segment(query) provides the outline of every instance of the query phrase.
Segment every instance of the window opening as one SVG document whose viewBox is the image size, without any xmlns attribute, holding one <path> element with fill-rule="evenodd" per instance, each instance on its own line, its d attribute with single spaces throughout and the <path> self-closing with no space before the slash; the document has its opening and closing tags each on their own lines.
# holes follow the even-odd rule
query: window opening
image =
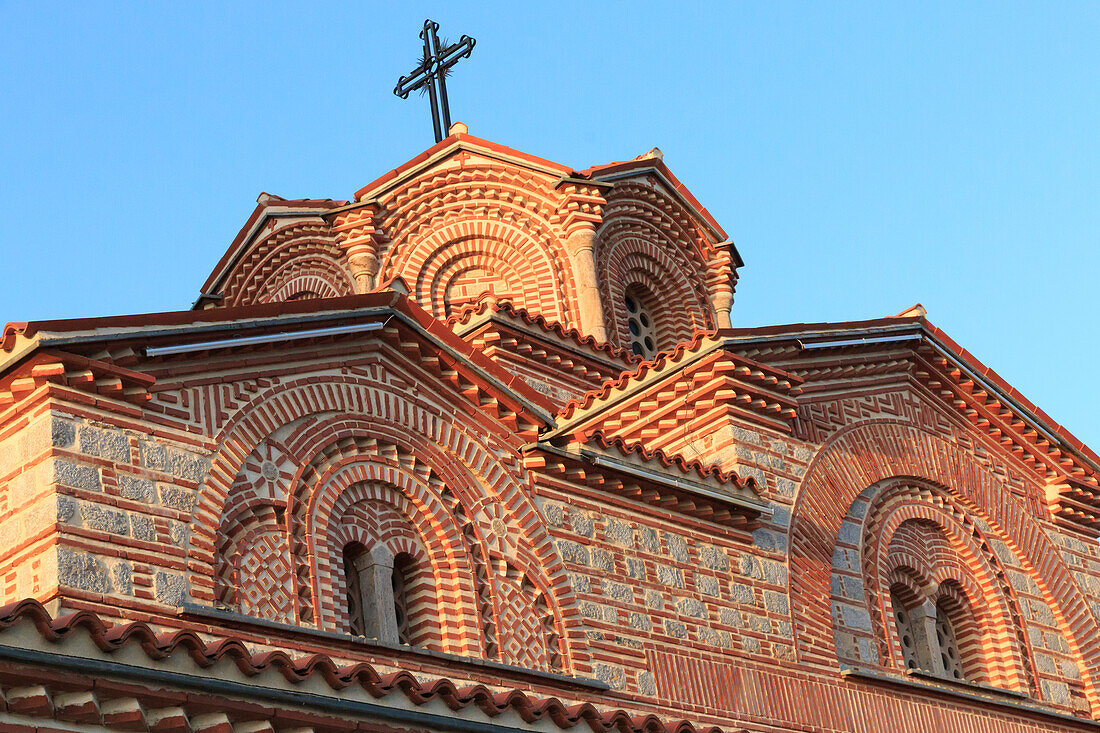
<svg viewBox="0 0 1100 733">
<path fill-rule="evenodd" d="M 366 626 L 362 601 L 362 590 L 360 574 L 357 564 L 367 550 L 359 543 L 350 543 L 343 549 L 343 562 L 347 594 L 347 602 L 350 630 L 353 635 L 366 636 Z"/>
<path fill-rule="evenodd" d="M 652 324 L 653 316 L 646 304 L 646 300 L 635 288 L 626 294 L 624 301 L 627 312 L 627 324 L 630 337 L 630 346 L 633 353 L 648 359 L 656 354 L 656 334 Z"/>
<path fill-rule="evenodd" d="M 946 676 L 958 680 L 965 680 L 963 670 L 954 629 L 949 616 L 942 603 L 936 606 L 936 635 L 941 659 Z"/>
<path fill-rule="evenodd" d="M 408 602 L 408 596 L 407 592 L 413 568 L 413 558 L 406 554 L 402 554 L 395 558 L 392 576 L 392 587 L 398 642 L 407 645 L 411 644 Z"/>
<path fill-rule="evenodd" d="M 919 668 L 917 652 L 917 640 L 910 612 L 896 591 L 891 591 L 891 604 L 894 611 L 895 622 L 902 649 L 903 661 L 906 669 L 915 669 Z"/>
</svg>

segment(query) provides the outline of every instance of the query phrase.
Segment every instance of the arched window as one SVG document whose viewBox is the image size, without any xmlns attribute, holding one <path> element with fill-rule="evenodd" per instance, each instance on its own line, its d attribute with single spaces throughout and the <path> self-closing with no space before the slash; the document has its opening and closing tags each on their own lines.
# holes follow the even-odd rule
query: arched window
<svg viewBox="0 0 1100 733">
<path fill-rule="evenodd" d="M 345 586 L 347 590 L 347 604 L 350 630 L 353 635 L 366 636 L 367 634 L 363 603 L 363 592 L 361 586 L 361 575 L 363 568 L 363 558 L 367 556 L 366 548 L 361 543 L 350 543 L 343 549 L 343 564 L 345 580 Z"/>
<path fill-rule="evenodd" d="M 352 542 L 343 549 L 343 556 L 349 627 L 351 634 L 375 638 L 384 643 L 398 644 L 412 644 L 408 593 L 416 570 L 414 558 L 405 552 L 394 557 L 389 549 L 378 543 L 369 552 L 361 543 Z"/>
<path fill-rule="evenodd" d="M 640 286 L 633 286 L 627 290 L 624 298 L 627 314 L 627 323 L 630 339 L 630 347 L 634 354 L 639 355 L 647 359 L 652 357 L 658 350 L 658 337 L 654 324 L 654 305 L 652 296 Z"/>
<path fill-rule="evenodd" d="M 921 666 L 918 660 L 918 644 L 909 606 L 905 601 L 899 589 L 893 588 L 890 594 L 895 623 L 899 640 L 901 645 L 903 660 L 906 669 L 916 669 Z"/>
<path fill-rule="evenodd" d="M 415 560 L 408 553 L 402 553 L 395 558 L 394 566 L 391 579 L 398 644 L 411 644 L 411 634 L 410 609 L 408 595 L 408 591 L 415 576 Z"/>
<path fill-rule="evenodd" d="M 960 627 L 972 628 L 974 624 L 967 624 L 968 613 L 959 590 L 951 585 L 941 586 L 939 595 L 931 596 L 922 591 L 916 592 L 900 582 L 890 588 L 890 597 L 894 623 L 901 650 L 904 668 L 958 681 L 973 681 L 981 676 L 980 652 L 960 645 L 958 634 Z"/>
<path fill-rule="evenodd" d="M 936 606 L 936 639 L 945 676 L 958 680 L 964 680 L 965 676 L 954 628 L 947 610 L 945 601 L 941 600 Z"/>
</svg>

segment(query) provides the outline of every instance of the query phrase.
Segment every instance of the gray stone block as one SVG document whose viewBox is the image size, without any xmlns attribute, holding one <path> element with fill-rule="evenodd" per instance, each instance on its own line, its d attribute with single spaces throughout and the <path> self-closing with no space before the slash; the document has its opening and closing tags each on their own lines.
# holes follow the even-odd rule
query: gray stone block
<svg viewBox="0 0 1100 733">
<path fill-rule="evenodd" d="M 699 561 L 705 567 L 715 571 L 727 572 L 729 569 L 729 559 L 725 552 L 714 546 L 706 544 L 699 544 L 698 549 Z"/>
<path fill-rule="evenodd" d="M 595 674 L 597 678 L 610 686 L 614 690 L 621 690 L 625 689 L 626 683 L 626 677 L 625 670 L 619 666 L 604 664 L 600 663 L 595 666 Z"/>
<path fill-rule="evenodd" d="M 768 590 L 764 590 L 764 605 L 767 610 L 773 613 L 785 615 L 789 613 L 789 603 L 787 595 L 784 593 Z"/>
<path fill-rule="evenodd" d="M 787 546 L 787 539 L 784 535 L 768 529 L 762 528 L 753 532 L 753 545 L 764 551 L 771 552 L 786 552 Z"/>
<path fill-rule="evenodd" d="M 128 561 L 119 561 L 113 568 L 111 573 L 114 583 L 114 589 L 116 593 L 133 596 L 132 571 L 132 567 Z"/>
<path fill-rule="evenodd" d="M 628 547 L 632 546 L 633 536 L 633 531 L 627 523 L 621 522 L 613 519 L 608 522 L 605 533 L 607 538 L 611 543 L 622 546 Z"/>
<path fill-rule="evenodd" d="M 159 602 L 172 606 L 180 606 L 187 596 L 187 583 L 183 576 L 169 573 L 159 570 L 154 576 L 154 595 Z"/>
<path fill-rule="evenodd" d="M 194 509 L 196 501 L 196 495 L 194 491 L 168 484 L 163 484 L 159 486 L 160 502 L 165 506 L 190 514 Z"/>
<path fill-rule="evenodd" d="M 579 573 L 569 572 L 568 575 L 570 582 L 574 592 L 583 593 L 589 593 L 591 589 L 591 580 L 589 576 L 584 574 Z"/>
<path fill-rule="evenodd" d="M 696 586 L 701 593 L 712 596 L 719 596 L 719 583 L 717 579 L 712 576 L 709 576 L 696 574 Z"/>
<path fill-rule="evenodd" d="M 138 539 L 146 541 L 154 541 L 156 537 L 155 529 L 153 519 L 147 516 L 136 514 L 131 514 L 130 517 L 132 536 Z"/>
<path fill-rule="evenodd" d="M 678 561 L 686 563 L 689 558 L 686 540 L 682 537 L 668 532 L 664 532 L 665 547 L 669 555 Z"/>
<path fill-rule="evenodd" d="M 640 694 L 652 697 L 656 696 L 657 693 L 655 681 L 653 674 L 648 671 L 643 671 L 638 676 L 638 690 Z"/>
<path fill-rule="evenodd" d="M 555 527 L 560 527 L 564 526 L 564 511 L 562 505 L 554 502 L 544 501 L 541 506 L 542 511 L 548 525 Z"/>
<path fill-rule="evenodd" d="M 661 565 L 657 565 L 656 568 L 659 582 L 669 587 L 682 589 L 685 587 L 683 574 L 680 569 Z"/>
<path fill-rule="evenodd" d="M 570 525 L 573 532 L 583 537 L 590 538 L 594 536 L 594 525 L 592 517 L 586 512 L 574 509 L 570 511 Z"/>
<path fill-rule="evenodd" d="M 118 484 L 121 496 L 128 499 L 148 503 L 153 502 L 156 494 L 154 482 L 148 479 L 137 478 L 132 476 L 122 475 L 118 479 Z"/>
<path fill-rule="evenodd" d="M 60 585 L 100 593 L 110 593 L 111 585 L 107 570 L 102 561 L 90 554 L 74 551 L 66 547 L 58 547 L 58 572 Z"/>
<path fill-rule="evenodd" d="M 707 618 L 707 610 L 705 604 L 700 600 L 693 598 L 680 598 L 675 605 L 680 614 L 697 618 Z"/>
<path fill-rule="evenodd" d="M 564 561 L 580 565 L 587 566 L 589 561 L 588 549 L 579 543 L 567 540 L 557 540 L 557 545 L 560 553 Z"/>
<path fill-rule="evenodd" d="M 658 554 L 660 550 L 660 546 L 658 534 L 656 530 L 648 527 L 639 527 L 635 533 L 636 544 L 639 548 L 653 554 Z"/>
<path fill-rule="evenodd" d="M 630 626 L 634 629 L 647 632 L 651 630 L 652 626 L 652 622 L 649 616 L 635 612 L 629 614 L 629 620 Z"/>
<path fill-rule="evenodd" d="M 681 622 L 669 619 L 665 619 L 664 624 L 666 633 L 671 636 L 677 638 L 686 638 L 687 634 L 687 630 L 686 625 Z"/>
<path fill-rule="evenodd" d="M 83 525 L 88 528 L 122 536 L 129 536 L 129 521 L 126 513 L 118 510 L 105 508 L 99 505 L 90 503 L 81 503 L 79 508 Z"/>
<path fill-rule="evenodd" d="M 51 442 L 54 447 L 66 448 L 72 445 L 75 441 L 76 433 L 74 426 L 71 422 L 58 418 L 54 418 L 51 422 Z"/>
<path fill-rule="evenodd" d="M 94 467 L 75 464 L 66 460 L 54 459 L 53 464 L 53 481 L 69 487 L 91 490 L 101 490 L 99 471 Z"/>
<path fill-rule="evenodd" d="M 125 434 L 119 432 L 86 426 L 79 428 L 78 434 L 81 451 L 86 454 L 102 458 L 117 463 L 128 464 L 130 460 L 130 452 L 129 441 Z"/>
<path fill-rule="evenodd" d="M 604 571 L 610 573 L 614 571 L 614 562 L 612 554 L 608 550 L 601 548 L 596 548 L 591 551 L 591 563 L 593 567 Z"/>
</svg>

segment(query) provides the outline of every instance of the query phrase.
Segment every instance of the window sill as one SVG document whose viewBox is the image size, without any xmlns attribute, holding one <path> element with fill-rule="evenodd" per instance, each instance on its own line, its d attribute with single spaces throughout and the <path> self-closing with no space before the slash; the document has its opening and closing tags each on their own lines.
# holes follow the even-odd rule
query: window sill
<svg viewBox="0 0 1100 733">
<path fill-rule="evenodd" d="M 354 644 L 377 649 L 383 649 L 402 654 L 471 666 L 549 681 L 583 687 L 599 691 L 609 690 L 610 686 L 605 682 L 592 678 L 566 675 L 521 667 L 500 662 L 428 650 L 405 645 L 381 643 L 375 639 L 263 619 L 236 612 L 190 603 L 186 603 L 176 608 L 176 616 L 189 616 L 222 622 L 234 626 L 255 627 L 308 636 L 337 642 Z"/>
<path fill-rule="evenodd" d="M 1078 717 L 1054 710 L 1021 692 L 979 684 L 946 679 L 921 671 L 909 671 L 902 675 L 861 668 L 841 669 L 842 676 L 860 681 L 892 685 L 928 693 L 935 693 L 1040 716 L 1062 720 L 1100 730 L 1100 723 L 1090 718 Z"/>
</svg>

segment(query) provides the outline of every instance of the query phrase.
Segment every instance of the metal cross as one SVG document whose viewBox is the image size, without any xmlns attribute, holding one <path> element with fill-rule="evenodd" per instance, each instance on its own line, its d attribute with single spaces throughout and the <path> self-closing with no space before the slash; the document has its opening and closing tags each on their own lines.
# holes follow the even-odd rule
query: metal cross
<svg viewBox="0 0 1100 733">
<path fill-rule="evenodd" d="M 419 35 L 424 44 L 422 61 L 409 75 L 401 76 L 394 90 L 394 94 L 405 100 L 412 91 L 427 89 L 431 105 L 436 142 L 443 141 L 451 124 L 445 81 L 451 67 L 461 59 L 470 56 L 476 40 L 465 35 L 456 43 L 442 49 L 437 33 L 439 25 L 429 19 L 425 21 L 423 28 Z"/>
</svg>

